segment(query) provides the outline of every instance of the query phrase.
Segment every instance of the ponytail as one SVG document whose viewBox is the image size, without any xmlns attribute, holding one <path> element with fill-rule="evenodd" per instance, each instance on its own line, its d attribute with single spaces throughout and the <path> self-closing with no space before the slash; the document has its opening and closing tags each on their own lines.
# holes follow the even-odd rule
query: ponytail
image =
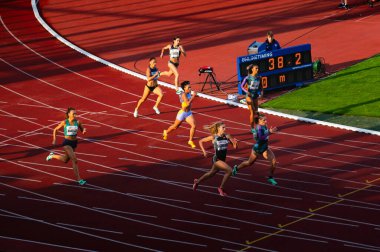
<svg viewBox="0 0 380 252">
<path fill-rule="evenodd" d="M 216 122 L 210 125 L 205 125 L 203 128 L 206 130 L 211 131 L 209 132 L 213 135 L 217 134 L 218 130 L 218 128 L 222 125 L 223 125 L 225 124 L 221 121 L 217 121 L 219 122 Z"/>
</svg>

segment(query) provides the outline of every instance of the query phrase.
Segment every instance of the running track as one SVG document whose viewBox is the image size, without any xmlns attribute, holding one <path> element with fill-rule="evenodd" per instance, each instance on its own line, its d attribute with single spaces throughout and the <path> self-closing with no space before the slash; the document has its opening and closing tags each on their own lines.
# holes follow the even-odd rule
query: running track
<svg viewBox="0 0 380 252">
<path fill-rule="evenodd" d="M 191 190 L 191 181 L 209 169 L 210 158 L 204 159 L 199 150 L 186 147 L 188 130 L 186 125 L 170 136 L 168 141 L 161 140 L 161 131 L 171 123 L 177 111 L 177 99 L 172 90 L 164 89 L 166 96 L 161 108 L 162 114 L 158 116 L 152 112 L 153 100 L 146 102 L 140 112 L 143 116 L 135 120 L 131 114 L 145 82 L 106 67 L 73 51 L 50 36 L 35 20 L 29 4 L 23 1 L 5 1 L 1 9 L 0 88 L 0 142 L 1 146 L 0 167 L 0 250 L 5 251 L 135 251 L 139 250 L 172 251 L 380 251 L 378 214 L 380 209 L 379 168 L 380 138 L 373 136 L 297 122 L 276 117 L 269 116 L 269 124 L 278 126 L 281 133 L 271 136 L 271 145 L 279 162 L 276 176 L 280 186 L 274 187 L 266 183 L 267 163 L 261 160 L 252 168 L 244 170 L 227 183 L 228 198 L 222 198 L 215 193 L 222 176 L 217 176 L 203 184 L 196 193 Z M 81 138 L 78 153 L 81 175 L 88 180 L 88 186 L 80 187 L 72 180 L 73 172 L 69 165 L 43 161 L 50 150 L 52 128 L 60 121 L 68 104 L 78 108 L 78 113 L 89 132 Z M 240 140 L 238 150 L 230 150 L 228 162 L 232 165 L 246 158 L 250 150 L 252 141 L 247 125 L 247 111 L 199 99 L 193 104 L 198 126 L 197 137 L 206 136 L 201 126 L 222 118 L 232 134 Z M 56 16 L 55 24 L 67 20 L 67 16 Z M 104 2 L 103 9 L 110 6 L 119 6 L 114 2 Z"/>
</svg>

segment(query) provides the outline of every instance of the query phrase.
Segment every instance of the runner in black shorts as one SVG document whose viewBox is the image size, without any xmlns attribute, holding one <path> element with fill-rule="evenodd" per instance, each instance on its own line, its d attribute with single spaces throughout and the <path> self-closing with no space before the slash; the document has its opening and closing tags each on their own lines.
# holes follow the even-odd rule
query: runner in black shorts
<svg viewBox="0 0 380 252">
<path fill-rule="evenodd" d="M 47 156 L 46 161 L 53 159 L 61 160 L 66 163 L 71 159 L 75 176 L 77 180 L 80 185 L 85 185 L 86 181 L 80 178 L 77 162 L 77 159 L 75 154 L 75 150 L 77 146 L 77 137 L 78 128 L 84 135 L 86 132 L 86 130 L 80 122 L 76 118 L 76 112 L 74 108 L 69 107 L 66 113 L 66 120 L 62 121 L 53 131 L 53 140 L 52 144 L 55 145 L 56 143 L 56 134 L 59 129 L 64 128 L 64 140 L 62 144 L 64 151 L 64 155 L 56 155 L 52 152 Z"/>
<path fill-rule="evenodd" d="M 272 185 L 277 185 L 277 183 L 273 177 L 273 174 L 276 167 L 276 159 L 274 153 L 269 149 L 268 144 L 269 134 L 277 132 L 277 128 L 276 127 L 268 129 L 267 124 L 267 120 L 264 114 L 260 114 L 258 118 L 255 118 L 257 126 L 251 130 L 253 134 L 256 142 L 253 146 L 250 156 L 248 160 L 243 162 L 239 165 L 235 165 L 232 173 L 234 177 L 240 169 L 251 166 L 256 160 L 259 155 L 261 155 L 270 162 L 271 165 L 268 180 Z"/>
<path fill-rule="evenodd" d="M 237 140 L 231 136 L 225 133 L 226 128 L 224 122 L 217 122 L 209 126 L 206 126 L 205 129 L 207 129 L 211 132 L 211 136 L 205 137 L 199 141 L 199 145 L 202 150 L 205 157 L 207 157 L 207 154 L 203 146 L 203 143 L 211 141 L 213 142 L 215 153 L 212 160 L 212 166 L 211 170 L 203 175 L 198 179 L 194 179 L 193 190 L 196 190 L 198 185 L 203 181 L 214 176 L 219 170 L 226 172 L 221 183 L 220 187 L 218 187 L 218 191 L 221 196 L 227 196 L 224 190 L 224 185 L 232 173 L 232 168 L 224 161 L 226 160 L 228 144 L 231 143 L 236 150 L 237 146 Z"/>
<path fill-rule="evenodd" d="M 161 74 L 162 75 L 168 75 L 168 72 L 160 73 L 156 67 L 156 59 L 153 57 L 149 59 L 149 65 L 146 71 L 147 84 L 145 85 L 144 90 L 143 96 L 141 98 L 138 102 L 136 107 L 134 111 L 134 117 L 138 117 L 138 110 L 142 103 L 145 102 L 150 93 L 154 92 L 158 97 L 154 106 L 153 105 L 153 110 L 157 113 L 155 114 L 160 114 L 160 110 L 159 112 L 158 106 L 162 99 L 163 95 L 163 93 L 161 89 L 158 85 L 157 81 Z"/>
</svg>

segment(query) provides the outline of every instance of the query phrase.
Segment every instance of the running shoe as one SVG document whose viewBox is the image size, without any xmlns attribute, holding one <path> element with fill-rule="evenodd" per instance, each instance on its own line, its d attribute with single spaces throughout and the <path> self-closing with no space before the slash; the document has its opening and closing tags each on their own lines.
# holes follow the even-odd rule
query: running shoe
<svg viewBox="0 0 380 252">
<path fill-rule="evenodd" d="M 135 109 L 133 114 L 136 119 L 138 116 L 138 111 L 139 110 Z"/>
<path fill-rule="evenodd" d="M 54 154 L 52 151 L 46 158 L 46 161 L 50 161 L 52 158 Z"/>
<path fill-rule="evenodd" d="M 195 192 L 198 186 L 198 179 L 194 179 L 193 188 L 193 189 Z"/>
<path fill-rule="evenodd" d="M 193 141 L 188 141 L 188 144 L 192 147 L 190 148 L 195 148 L 196 146 Z"/>
<path fill-rule="evenodd" d="M 238 171 L 238 165 L 234 165 L 232 172 L 232 176 L 236 176 L 236 175 Z"/>
<path fill-rule="evenodd" d="M 158 108 L 157 107 L 153 107 L 153 110 L 157 113 L 155 114 L 160 114 L 160 112 Z"/>
<path fill-rule="evenodd" d="M 272 177 L 268 177 L 267 181 L 273 185 L 276 186 L 278 184 L 274 178 Z"/>
<path fill-rule="evenodd" d="M 163 132 L 163 140 L 167 140 L 167 135 L 168 137 L 167 132 L 165 129 Z"/>
<path fill-rule="evenodd" d="M 176 94 L 179 95 L 185 91 L 180 87 L 176 90 Z"/>
<path fill-rule="evenodd" d="M 78 180 L 79 185 L 85 185 L 87 181 L 82 179 Z"/>
<path fill-rule="evenodd" d="M 218 187 L 218 191 L 220 195 L 224 197 L 224 196 L 228 196 L 227 195 L 222 188 Z"/>
</svg>

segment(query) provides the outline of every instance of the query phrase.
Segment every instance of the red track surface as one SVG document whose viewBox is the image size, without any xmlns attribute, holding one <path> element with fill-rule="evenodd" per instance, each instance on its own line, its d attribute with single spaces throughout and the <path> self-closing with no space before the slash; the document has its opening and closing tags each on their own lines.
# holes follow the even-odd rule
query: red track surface
<svg viewBox="0 0 380 252">
<path fill-rule="evenodd" d="M 1 27 L 0 71 L 0 144 L 0 251 L 135 251 L 139 248 L 164 251 L 234 251 L 238 250 L 277 251 L 380 251 L 378 212 L 380 208 L 379 184 L 380 176 L 379 166 L 380 138 L 356 133 L 297 122 L 269 116 L 270 124 L 278 126 L 281 133 L 271 137 L 271 145 L 279 162 L 276 175 L 279 187 L 270 186 L 265 180 L 268 164 L 261 160 L 229 181 L 226 188 L 230 196 L 224 199 L 215 193 L 222 176 L 217 176 L 201 185 L 196 193 L 191 190 L 192 179 L 209 170 L 210 158 L 204 159 L 198 149 L 192 150 L 186 146 L 188 129 L 184 126 L 171 135 L 168 141 L 161 140 L 161 133 L 173 120 L 177 111 L 178 97 L 167 88 L 159 117 L 152 112 L 153 99 L 142 105 L 139 119 L 132 118 L 132 111 L 145 83 L 99 64 L 73 51 L 50 36 L 36 21 L 27 2 L 21 1 L 5 1 L 0 8 L 3 23 Z M 236 20 L 226 14 L 242 12 L 251 5 L 242 1 L 206 3 L 199 1 L 174 2 L 169 7 L 150 2 L 138 4 L 113 1 L 106 2 L 64 1 L 41 1 L 43 13 L 54 28 L 76 44 L 96 54 L 128 67 L 135 63 L 140 70 L 145 68 L 146 59 L 170 39 L 165 26 L 174 22 L 162 15 L 178 15 L 178 20 L 195 22 L 203 16 L 209 32 L 214 31 L 212 50 L 219 50 L 235 56 L 237 44 L 247 44 L 252 37 L 247 15 Z M 75 106 L 89 133 L 81 139 L 77 152 L 82 177 L 88 180 L 88 186 L 79 187 L 72 181 L 73 173 L 69 165 L 53 161 L 48 163 L 44 161 L 50 149 L 52 128 L 60 121 L 67 106 Z M 239 149 L 230 151 L 228 162 L 233 165 L 248 157 L 252 142 L 247 125 L 247 111 L 204 100 L 197 99 L 193 108 L 198 125 L 197 138 L 207 135 L 200 127 L 220 118 L 225 120 L 230 133 L 240 140 Z M 176 22 L 188 41 L 189 56 L 181 67 L 185 76 L 196 69 L 196 62 L 202 62 L 201 57 L 211 56 L 210 41 L 205 42 L 206 32 L 200 31 L 184 22 Z M 292 16 L 302 15 L 313 18 L 317 15 L 325 15 L 335 4 L 307 2 Z M 296 11 L 289 1 L 279 5 L 266 1 L 254 5 L 258 8 L 272 7 L 273 15 L 283 13 L 279 22 L 284 24 L 290 9 Z M 290 41 L 313 26 L 298 27 L 294 25 L 278 35 L 282 41 Z M 342 60 L 337 53 L 336 64 L 360 60 L 354 55 Z M 225 63 L 226 78 L 234 72 L 232 64 Z M 257 37 L 274 24 L 268 23 L 259 31 L 253 32 Z M 367 46 L 363 59 L 378 49 Z M 141 19 L 148 14 L 153 17 L 155 22 Z M 228 32 L 221 34 L 215 29 L 225 27 Z M 247 33 L 236 32 L 235 27 L 242 27 Z M 338 48 L 337 41 L 331 39 L 331 47 Z M 314 12 L 310 8 L 321 8 L 324 12 Z M 144 42 L 154 40 L 153 44 L 142 46 Z M 209 12 L 211 6 L 221 12 Z M 368 35 L 361 29 L 362 36 Z M 190 15 L 194 10 L 200 13 Z"/>
</svg>

